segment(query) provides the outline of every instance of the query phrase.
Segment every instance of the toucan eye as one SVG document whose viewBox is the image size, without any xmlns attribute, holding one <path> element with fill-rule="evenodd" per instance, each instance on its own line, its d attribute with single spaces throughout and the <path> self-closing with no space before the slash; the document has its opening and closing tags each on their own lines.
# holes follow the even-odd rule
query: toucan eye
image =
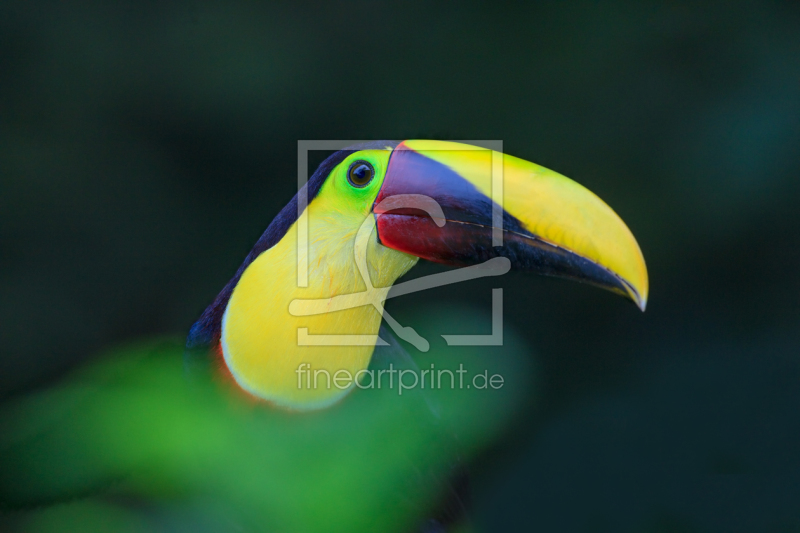
<svg viewBox="0 0 800 533">
<path fill-rule="evenodd" d="M 370 163 L 360 160 L 352 163 L 347 173 L 348 181 L 355 187 L 362 188 L 373 180 L 375 173 L 374 168 Z"/>
</svg>

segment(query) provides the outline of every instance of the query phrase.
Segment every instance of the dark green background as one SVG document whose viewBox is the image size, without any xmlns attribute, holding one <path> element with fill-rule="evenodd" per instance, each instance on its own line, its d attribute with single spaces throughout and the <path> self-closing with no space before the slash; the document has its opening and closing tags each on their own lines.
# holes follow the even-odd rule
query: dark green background
<svg viewBox="0 0 800 533">
<path fill-rule="evenodd" d="M 553 168 L 592 189 L 621 215 L 635 234 L 647 260 L 651 282 L 650 306 L 645 314 L 613 295 L 583 286 L 522 275 L 504 278 L 506 324 L 527 336 L 539 369 L 538 399 L 509 438 L 474 467 L 477 523 L 492 531 L 800 531 L 800 67 L 800 4 L 771 2 L 668 3 L 576 2 L 529 4 L 454 2 L 428 6 L 398 3 L 283 4 L 159 2 L 8 2 L 0 5 L 0 333 L 0 391 L 5 398 L 50 382 L 103 347 L 136 337 L 184 332 L 232 274 L 267 224 L 296 190 L 297 139 L 501 139 L 507 153 Z M 414 310 L 441 300 L 488 309 L 492 280 L 405 297 L 388 306 L 402 323 L 414 326 Z"/>
</svg>

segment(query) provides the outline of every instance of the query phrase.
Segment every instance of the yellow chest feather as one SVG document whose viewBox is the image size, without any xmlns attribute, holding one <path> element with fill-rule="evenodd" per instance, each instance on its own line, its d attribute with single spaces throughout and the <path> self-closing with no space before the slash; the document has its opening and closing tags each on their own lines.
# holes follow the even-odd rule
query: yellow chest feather
<svg viewBox="0 0 800 533">
<path fill-rule="evenodd" d="M 382 317 L 374 305 L 368 305 L 308 316 L 294 316 L 289 309 L 291 302 L 296 300 L 319 299 L 365 291 L 367 287 L 356 265 L 356 230 L 344 230 L 342 221 L 311 217 L 307 262 L 308 266 L 308 287 L 298 287 L 298 251 L 297 224 L 293 225 L 280 242 L 262 254 L 246 268 L 233 292 L 223 317 L 221 341 L 225 361 L 236 382 L 249 393 L 278 405 L 299 409 L 313 409 L 332 404 L 348 393 L 352 386 L 343 389 L 335 385 L 331 378 L 341 370 L 354 377 L 369 365 Z M 416 263 L 418 258 L 380 246 L 369 232 L 362 237 L 368 239 L 364 247 L 372 284 L 376 287 L 388 287 Z M 359 335 L 364 343 L 356 345 L 340 335 Z M 328 335 L 320 346 L 318 337 L 311 341 L 308 336 Z M 319 378 L 309 382 L 307 375 Z M 307 370 L 310 374 L 302 374 L 301 369 Z M 359 227 L 351 223 L 346 228 Z"/>
</svg>

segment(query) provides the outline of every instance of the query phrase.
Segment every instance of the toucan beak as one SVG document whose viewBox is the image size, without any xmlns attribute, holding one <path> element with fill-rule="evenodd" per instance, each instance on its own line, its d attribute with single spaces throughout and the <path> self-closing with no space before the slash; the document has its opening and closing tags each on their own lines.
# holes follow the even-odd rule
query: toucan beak
<svg viewBox="0 0 800 533">
<path fill-rule="evenodd" d="M 508 257 L 515 269 L 576 280 L 605 288 L 631 299 L 641 310 L 645 310 L 648 294 L 648 276 L 643 256 L 635 239 L 626 225 L 610 207 L 586 188 L 557 173 L 527 161 L 475 146 L 441 141 L 408 140 L 401 143 L 392 152 L 382 186 L 374 205 L 379 242 L 385 246 L 435 262 L 461 266 L 476 264 L 497 256 Z M 385 201 L 395 197 L 402 201 Z"/>
</svg>

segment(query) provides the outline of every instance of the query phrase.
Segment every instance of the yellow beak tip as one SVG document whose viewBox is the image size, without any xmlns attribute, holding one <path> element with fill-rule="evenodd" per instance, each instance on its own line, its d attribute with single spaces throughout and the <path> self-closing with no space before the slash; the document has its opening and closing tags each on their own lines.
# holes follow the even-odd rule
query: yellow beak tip
<svg viewBox="0 0 800 533">
<path fill-rule="evenodd" d="M 628 289 L 630 298 L 641 311 L 645 312 L 647 306 L 648 300 L 648 294 L 646 290 L 642 292 L 636 291 L 629 287 Z"/>
</svg>

